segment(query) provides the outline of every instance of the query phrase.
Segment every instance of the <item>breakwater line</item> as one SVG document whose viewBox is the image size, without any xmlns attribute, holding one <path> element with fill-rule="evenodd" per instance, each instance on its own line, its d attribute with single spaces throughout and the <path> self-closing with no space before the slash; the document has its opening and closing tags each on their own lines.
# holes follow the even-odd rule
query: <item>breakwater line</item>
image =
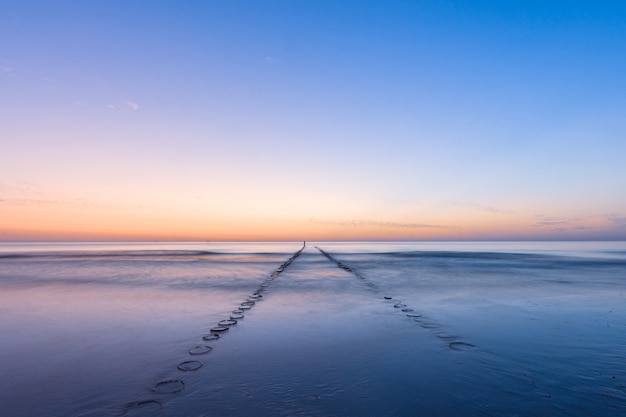
<svg viewBox="0 0 626 417">
<path fill-rule="evenodd" d="M 330 254 L 322 249 L 316 246 L 315 248 L 323 255 L 329 260 L 337 265 L 341 269 L 347 272 L 352 274 L 362 281 L 369 289 L 377 293 L 381 292 L 379 288 L 372 282 L 363 276 L 356 270 L 344 264 L 340 261 L 335 258 Z"/>
<path fill-rule="evenodd" d="M 382 298 L 388 303 L 393 305 L 393 308 L 404 314 L 407 318 L 411 319 L 419 324 L 421 328 L 431 330 L 433 335 L 444 342 L 449 349 L 457 351 L 463 351 L 472 349 L 476 345 L 461 340 L 459 336 L 453 335 L 446 333 L 438 322 L 419 312 L 409 306 L 403 302 L 389 295 L 384 295 Z M 354 268 L 347 265 L 340 261 L 324 250 L 316 246 L 315 248 L 330 261 L 337 265 L 337 267 L 353 275 L 363 282 L 369 289 L 377 294 L 381 294 L 382 292 L 377 285 L 361 274 Z"/>
<path fill-rule="evenodd" d="M 218 320 L 202 338 L 202 342 L 192 347 L 188 351 L 189 357 L 179 363 L 176 367 L 179 372 L 192 372 L 200 370 L 204 363 L 196 358 L 199 356 L 209 354 L 214 350 L 213 346 L 206 343 L 220 340 L 224 335 L 228 334 L 228 330 L 245 318 L 245 314 L 263 300 L 263 293 L 267 291 L 273 281 L 301 254 L 305 247 L 305 245 L 284 262 L 266 278 L 237 306 L 225 318 Z M 185 389 L 185 383 L 183 378 L 172 378 L 159 381 L 151 389 L 151 397 L 127 403 L 123 407 L 119 414 L 125 416 L 162 408 L 164 396 L 181 392 Z"/>
</svg>

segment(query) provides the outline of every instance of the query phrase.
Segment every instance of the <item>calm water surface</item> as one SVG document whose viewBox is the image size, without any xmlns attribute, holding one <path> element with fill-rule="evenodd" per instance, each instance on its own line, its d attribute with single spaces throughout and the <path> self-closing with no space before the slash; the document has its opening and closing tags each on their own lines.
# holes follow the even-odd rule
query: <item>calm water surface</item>
<svg viewBox="0 0 626 417">
<path fill-rule="evenodd" d="M 172 416 L 285 415 L 328 416 L 617 416 L 626 414 L 626 242 L 331 243 L 311 242 L 289 266 L 276 270 L 302 246 L 298 243 L 163 243 L 0 244 L 0 402 L 4 416 Z M 218 340 L 203 340 L 220 321 L 227 319 L 254 293 L 262 294 Z M 213 350 L 193 356 L 189 352 L 206 346 Z M 181 384 L 178 393 L 158 392 L 176 387 Z M 177 367 L 196 366 L 203 366 L 191 372 Z"/>
</svg>

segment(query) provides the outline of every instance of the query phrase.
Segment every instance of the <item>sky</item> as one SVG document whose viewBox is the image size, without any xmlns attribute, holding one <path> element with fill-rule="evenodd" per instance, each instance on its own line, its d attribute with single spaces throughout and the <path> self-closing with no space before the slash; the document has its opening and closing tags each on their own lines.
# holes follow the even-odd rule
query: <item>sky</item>
<svg viewBox="0 0 626 417">
<path fill-rule="evenodd" d="M 0 240 L 515 240 L 626 240 L 626 1 L 577 1 L 339 0 L 67 1 L 3 0 L 0 4 Z"/>
</svg>

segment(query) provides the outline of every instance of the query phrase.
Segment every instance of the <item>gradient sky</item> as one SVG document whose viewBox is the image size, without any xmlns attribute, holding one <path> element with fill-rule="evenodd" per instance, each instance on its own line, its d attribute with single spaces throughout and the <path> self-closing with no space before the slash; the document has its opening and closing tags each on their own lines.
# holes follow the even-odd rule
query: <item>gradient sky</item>
<svg viewBox="0 0 626 417">
<path fill-rule="evenodd" d="M 626 1 L 444 1 L 237 0 L 175 1 L 5 1 L 0 2 L 0 240 L 109 239 L 113 240 L 440 239 L 626 239 Z"/>
</svg>

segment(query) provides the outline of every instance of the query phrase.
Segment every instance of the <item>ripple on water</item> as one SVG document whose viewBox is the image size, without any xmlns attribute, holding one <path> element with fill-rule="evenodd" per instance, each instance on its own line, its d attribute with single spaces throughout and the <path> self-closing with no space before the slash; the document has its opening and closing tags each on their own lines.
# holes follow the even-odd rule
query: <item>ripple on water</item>
<svg viewBox="0 0 626 417">
<path fill-rule="evenodd" d="M 178 369 L 184 371 L 194 371 L 202 367 L 203 365 L 201 362 L 197 361 L 184 361 L 177 366 Z"/>
<path fill-rule="evenodd" d="M 140 415 L 147 411 L 153 411 L 161 409 L 162 405 L 160 401 L 154 400 L 141 400 L 126 404 L 126 405 L 122 414 L 125 416 Z"/>
<path fill-rule="evenodd" d="M 456 350 L 459 351 L 465 351 L 473 349 L 476 346 L 470 343 L 459 341 L 453 341 L 455 342 L 450 342 L 449 345 L 450 349 Z"/>
<path fill-rule="evenodd" d="M 211 332 L 224 332 L 228 330 L 229 328 L 230 327 L 222 326 L 218 326 L 211 328 Z"/>
<path fill-rule="evenodd" d="M 161 394 L 168 394 L 180 392 L 184 389 L 184 383 L 182 380 L 175 379 L 169 380 L 162 381 L 158 383 L 153 387 L 152 391 Z"/>
<path fill-rule="evenodd" d="M 452 335 L 444 333 L 436 333 L 435 336 L 440 339 L 449 341 L 457 339 L 457 336 Z"/>
<path fill-rule="evenodd" d="M 208 353 L 214 349 L 210 346 L 206 345 L 201 345 L 193 348 L 189 351 L 189 354 L 194 355 L 199 355 Z"/>
</svg>

